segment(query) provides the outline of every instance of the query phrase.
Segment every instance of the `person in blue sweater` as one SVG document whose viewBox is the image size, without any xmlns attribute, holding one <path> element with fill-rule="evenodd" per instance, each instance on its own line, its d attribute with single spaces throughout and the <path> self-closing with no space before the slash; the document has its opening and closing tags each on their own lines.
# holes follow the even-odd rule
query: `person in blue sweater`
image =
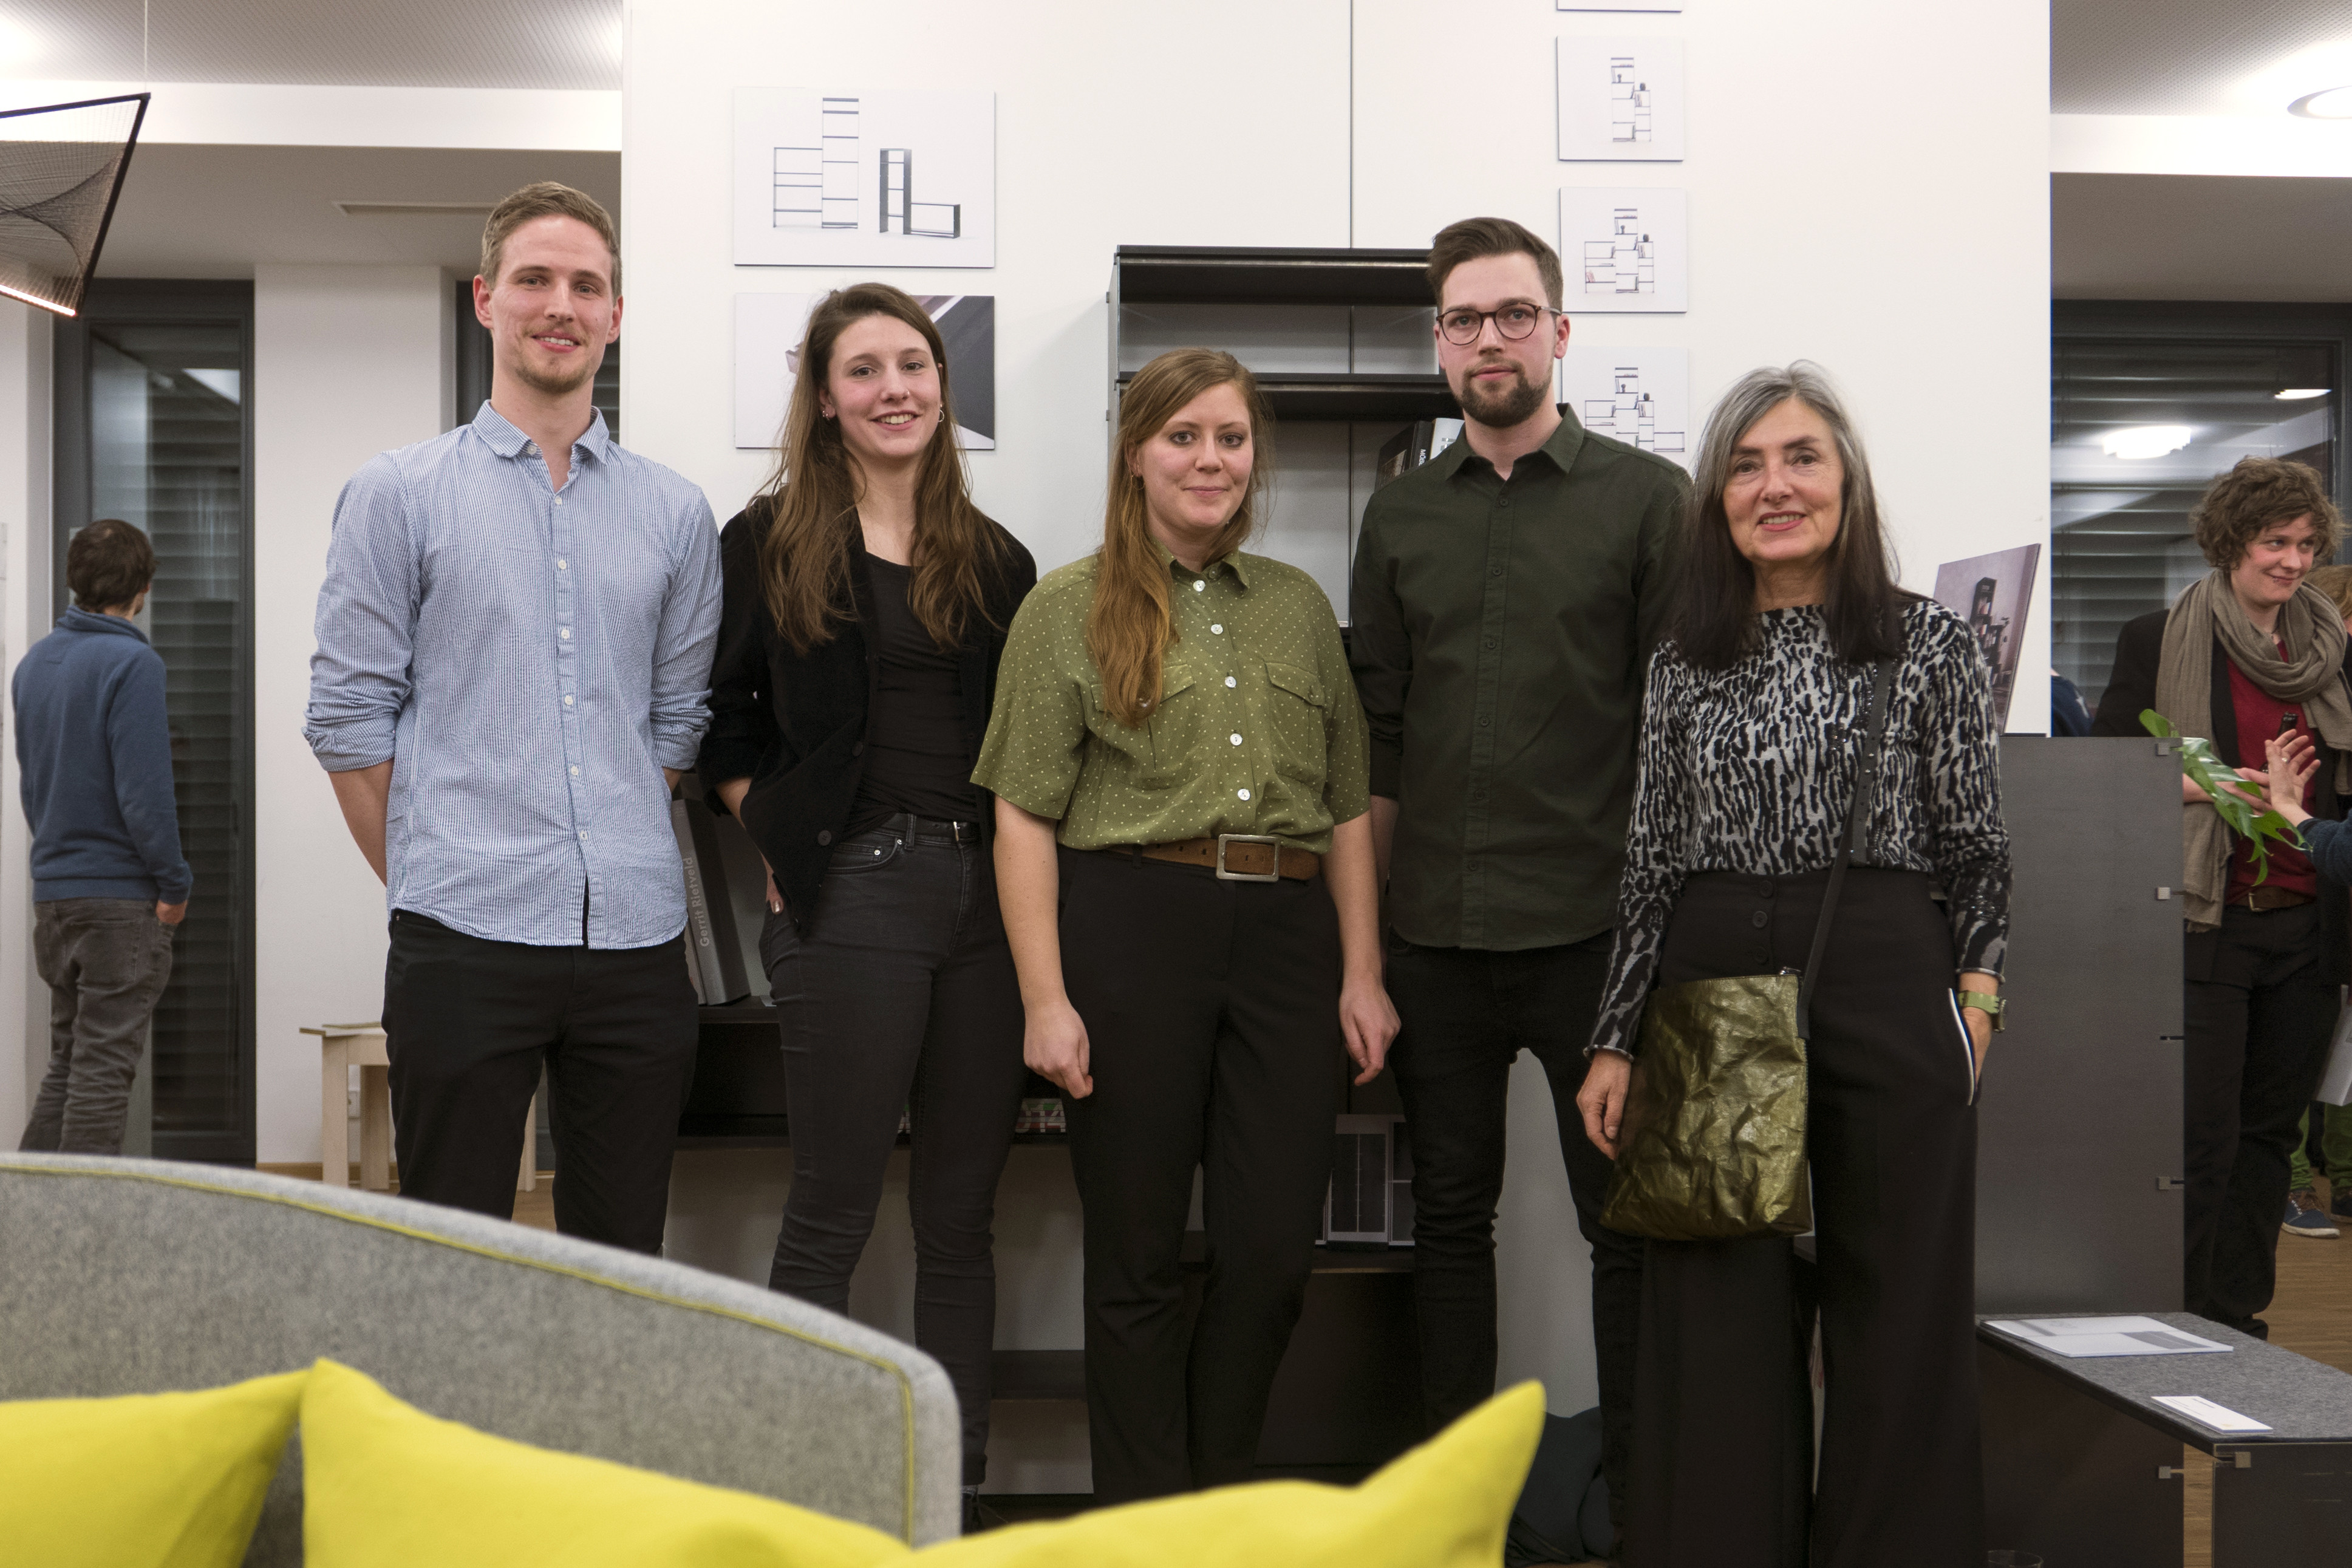
<svg viewBox="0 0 2352 1568">
<path fill-rule="evenodd" d="M 20 1145 L 22 1150 L 109 1154 L 121 1152 L 132 1081 L 152 1015 L 171 973 L 174 929 L 184 917 L 194 879 L 180 846 L 166 711 L 164 663 L 133 623 L 155 574 L 155 556 L 146 535 L 127 521 L 102 519 L 79 531 L 68 544 L 67 578 L 76 602 L 19 662 L 12 684 L 23 805 L 32 829 L 36 964 L 52 994 L 50 1061 Z"/>
</svg>

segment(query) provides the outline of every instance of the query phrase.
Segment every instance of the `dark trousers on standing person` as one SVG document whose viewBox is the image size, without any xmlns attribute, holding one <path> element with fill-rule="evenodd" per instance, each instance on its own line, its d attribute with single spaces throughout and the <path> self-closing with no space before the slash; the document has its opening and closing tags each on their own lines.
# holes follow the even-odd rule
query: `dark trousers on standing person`
<svg viewBox="0 0 2352 1568">
<path fill-rule="evenodd" d="M 1576 1103 L 1608 965 L 1611 932 L 1584 942 L 1517 952 L 1424 947 L 1391 939 L 1386 983 L 1403 1026 L 1389 1058 L 1404 1104 L 1413 1166 L 1414 1285 L 1425 1430 L 1433 1433 L 1493 1394 L 1497 1373 L 1497 1305 L 1494 1228 L 1504 1180 L 1508 1084 L 1512 1063 L 1522 1049 L 1532 1052 L 1546 1070 L 1580 1231 L 1590 1246 L 1592 1264 L 1591 1312 L 1612 1522 L 1622 1528 L 1643 1251 L 1642 1239 L 1610 1230 L 1599 1221 L 1612 1163 L 1587 1138 Z"/>
<path fill-rule="evenodd" d="M 120 1155 L 136 1071 L 173 962 L 173 929 L 156 919 L 154 900 L 76 897 L 36 903 L 34 940 L 36 970 L 51 993 L 50 1057 L 19 1147 L 26 1151 Z"/>
<path fill-rule="evenodd" d="M 2298 1122 L 2316 1087 L 2339 1006 L 2338 988 L 2319 979 L 2323 937 L 2317 903 L 2262 911 L 2228 905 L 2219 930 L 2189 935 L 2184 954 L 2185 1310 L 2260 1338 L 2268 1332 L 2258 1314 L 2270 1305 L 2275 1285 L 2275 1255 Z"/>
<path fill-rule="evenodd" d="M 964 1485 L 984 1479 L 996 1295 L 992 1229 L 994 1194 L 1012 1142 L 1026 1071 L 1023 1058 L 1023 1011 L 987 851 L 975 826 L 904 817 L 843 841 L 832 854 L 806 932 L 786 915 L 769 916 L 760 947 L 782 1023 L 793 1168 L 770 1279 L 772 1288 L 835 1311 L 846 1313 L 852 1277 L 875 1223 L 902 1111 L 909 1125 L 908 1204 L 916 1247 L 915 1342 L 948 1371 L 961 1408 Z"/>
<path fill-rule="evenodd" d="M 1336 911 L 1323 880 L 1230 881 L 1197 868 L 1066 848 L 1060 852 L 1062 966 L 1067 993 L 1088 1033 L 1093 1093 L 1066 1101 L 1073 1164 L 1084 1211 L 1087 1378 L 1095 1502 L 1122 1502 L 1251 1479 L 1272 1384 L 1302 1307 L 1329 1177 L 1344 1056 L 1337 1008 L 1342 966 Z M 1197 1317 L 1188 1317 L 1181 1255 L 1196 1167 L 1201 1172 L 1207 1273 Z"/>
<path fill-rule="evenodd" d="M 693 1070 L 698 1032 L 695 997 L 680 942 L 619 951 L 506 942 L 474 937 L 408 910 L 393 914 L 383 1013 L 401 1194 L 505 1219 L 510 1218 L 529 1107 L 545 1068 L 560 1168 L 552 1196 L 557 1227 L 562 1233 L 650 1254 L 661 1249 L 677 1120 Z"/>
<path fill-rule="evenodd" d="M 1954 952 L 1948 921 L 1921 873 L 1856 868 L 1848 872 L 1811 1005 L 1809 1133 L 1826 1405 L 1816 1480 L 1808 1354 L 1814 1322 L 1799 1289 L 1792 1240 L 1778 1236 L 1721 1243 L 1649 1242 L 1644 1272 L 1625 1563 L 1636 1568 L 1981 1568 L 1985 1557 L 1973 1304 L 1975 1130 L 1972 1053 L 1953 1000 Z M 1776 879 L 1713 872 L 1691 877 L 1675 909 L 1659 961 L 1661 984 L 1800 968 L 1806 963 L 1828 874 Z"/>
</svg>

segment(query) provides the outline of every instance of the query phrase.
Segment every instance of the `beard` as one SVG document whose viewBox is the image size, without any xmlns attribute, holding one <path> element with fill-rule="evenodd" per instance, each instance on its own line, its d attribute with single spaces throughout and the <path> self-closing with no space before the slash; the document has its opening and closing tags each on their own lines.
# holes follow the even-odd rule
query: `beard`
<svg viewBox="0 0 2352 1568">
<path fill-rule="evenodd" d="M 541 395 L 555 397 L 569 395 L 592 380 L 601 364 L 602 353 L 590 355 L 583 348 L 583 352 L 576 356 L 576 366 L 559 373 L 551 373 L 537 368 L 521 353 L 517 354 L 510 372 L 522 384 Z"/>
<path fill-rule="evenodd" d="M 1529 379 L 1523 367 L 1509 363 L 1514 374 L 1510 382 L 1499 388 L 1482 387 L 1475 379 L 1475 371 L 1488 368 L 1493 362 L 1473 367 L 1473 375 L 1466 376 L 1459 398 L 1465 416 L 1488 427 L 1506 428 L 1520 424 L 1535 415 L 1546 403 L 1548 388 Z"/>
</svg>

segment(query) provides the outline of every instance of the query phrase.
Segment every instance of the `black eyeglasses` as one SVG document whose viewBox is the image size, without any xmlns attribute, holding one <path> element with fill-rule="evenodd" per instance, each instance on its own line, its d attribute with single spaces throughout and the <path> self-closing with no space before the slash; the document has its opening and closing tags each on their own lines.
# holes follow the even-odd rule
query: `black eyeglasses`
<svg viewBox="0 0 2352 1568">
<path fill-rule="evenodd" d="M 1439 327 L 1449 342 L 1466 346 L 1478 341 L 1486 321 L 1492 320 L 1499 335 L 1508 341 L 1522 341 L 1536 330 L 1545 313 L 1559 314 L 1559 310 L 1521 302 L 1511 302 L 1488 312 L 1461 308 L 1444 312 L 1439 318 Z"/>
</svg>

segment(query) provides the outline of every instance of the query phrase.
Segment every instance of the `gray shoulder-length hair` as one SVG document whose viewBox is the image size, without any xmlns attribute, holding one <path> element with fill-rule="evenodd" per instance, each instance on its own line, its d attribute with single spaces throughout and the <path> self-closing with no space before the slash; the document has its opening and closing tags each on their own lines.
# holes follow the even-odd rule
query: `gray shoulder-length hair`
<svg viewBox="0 0 2352 1568">
<path fill-rule="evenodd" d="M 1830 553 L 1825 614 L 1832 646 L 1841 658 L 1857 662 L 1894 656 L 1900 651 L 1889 613 L 1902 597 L 1866 458 L 1843 400 L 1819 365 L 1802 360 L 1783 367 L 1762 367 L 1743 376 L 1724 395 L 1707 418 L 1684 514 L 1670 629 L 1684 658 L 1700 668 L 1722 668 L 1737 661 L 1753 644 L 1755 581 L 1752 566 L 1734 545 L 1723 500 L 1737 447 L 1750 429 L 1773 409 L 1792 399 L 1820 416 L 1830 431 L 1843 475 L 1840 526 Z"/>
</svg>

